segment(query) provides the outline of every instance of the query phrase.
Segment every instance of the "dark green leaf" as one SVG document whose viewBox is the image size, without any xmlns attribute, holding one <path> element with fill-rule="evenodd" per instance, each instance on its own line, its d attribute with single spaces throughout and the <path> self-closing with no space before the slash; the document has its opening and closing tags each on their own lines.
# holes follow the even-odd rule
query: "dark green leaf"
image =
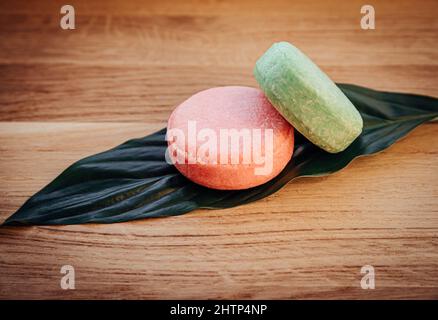
<svg viewBox="0 0 438 320">
<path fill-rule="evenodd" d="M 352 85 L 339 84 L 340 87 L 358 109 L 364 120 L 364 131 L 343 153 L 331 154 L 319 149 L 297 133 L 293 159 L 277 177 L 261 186 L 245 190 L 235 191 L 222 191 L 205 188 L 186 179 L 172 166 L 165 162 L 164 157 L 166 148 L 165 129 L 143 138 L 131 140 L 111 150 L 81 160 L 72 165 L 51 183 L 32 197 L 13 215 L 3 224 L 8 225 L 32 224 L 36 225 L 75 224 L 94 222 L 109 223 L 152 217 L 170 216 L 183 214 L 198 208 L 225 208 L 245 204 L 265 197 L 275 192 L 295 178 L 303 176 L 318 176 L 330 174 L 343 168 L 356 157 L 375 153 L 385 149 L 419 125 L 438 116 L 438 100 L 434 98 L 408 94 L 380 92 Z"/>
</svg>

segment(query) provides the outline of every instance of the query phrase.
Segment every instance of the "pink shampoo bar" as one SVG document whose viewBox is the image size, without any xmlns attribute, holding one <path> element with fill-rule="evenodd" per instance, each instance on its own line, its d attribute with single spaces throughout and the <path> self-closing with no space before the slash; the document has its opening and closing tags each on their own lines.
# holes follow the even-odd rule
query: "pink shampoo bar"
<svg viewBox="0 0 438 320">
<path fill-rule="evenodd" d="M 260 90 L 248 87 L 228 86 L 208 89 L 195 94 L 179 105 L 173 112 L 168 121 L 168 157 L 179 171 L 190 180 L 207 187 L 224 190 L 245 189 L 263 184 L 279 174 L 292 157 L 294 145 L 294 129 L 275 109 Z"/>
</svg>

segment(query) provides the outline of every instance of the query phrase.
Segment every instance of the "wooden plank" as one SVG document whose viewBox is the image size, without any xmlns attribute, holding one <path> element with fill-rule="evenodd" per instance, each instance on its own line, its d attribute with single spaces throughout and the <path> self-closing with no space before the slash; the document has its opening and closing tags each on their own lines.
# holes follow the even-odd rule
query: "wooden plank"
<svg viewBox="0 0 438 320">
<path fill-rule="evenodd" d="M 329 177 L 297 180 L 272 196 L 252 204 L 226 210 L 201 210 L 182 216 L 109 225 L 87 225 L 54 227 L 0 228 L 0 298 L 289 298 L 438 298 L 438 214 L 438 179 L 438 124 L 426 124 L 388 150 L 376 156 L 359 159 L 339 173 Z M 2 203 L 0 216 L 3 220 L 28 197 L 54 178 L 62 169 L 79 158 L 109 148 L 126 139 L 149 133 L 159 128 L 132 123 L 19 123 L 7 122 L 0 125 L 0 141 L 2 156 L 0 163 L 0 180 L 9 182 L 0 185 Z M 64 291 L 59 288 L 60 266 L 72 263 L 77 273 L 76 290 Z M 367 263 L 376 268 L 376 289 L 372 292 L 360 289 L 360 267 Z"/>
<path fill-rule="evenodd" d="M 309 14 L 329 15 L 339 14 L 343 12 L 349 12 L 354 13 L 358 12 L 363 4 L 362 0 L 350 0 L 346 2 L 342 0 L 323 1 L 317 0 L 304 1 L 272 0 L 268 2 L 263 0 L 242 0 L 238 1 L 226 0 L 213 0 L 209 1 L 197 0 L 174 1 L 170 0 L 154 0 L 148 1 L 146 6 L 144 0 L 129 0 L 125 1 L 113 0 L 97 0 L 92 2 L 85 0 L 75 0 L 74 3 L 81 13 L 96 15 L 102 14 L 141 15 L 166 15 L 173 16 L 177 15 L 212 16 L 260 16 L 273 15 L 278 16 L 295 14 L 304 17 Z M 59 13 L 59 8 L 66 3 L 62 0 L 43 1 L 35 0 L 16 0 L 12 2 L 0 2 L 0 13 L 13 14 L 52 14 L 54 10 Z M 417 2 L 410 0 L 400 0 L 395 3 L 382 0 L 375 0 L 372 5 L 385 13 L 392 13 L 393 15 L 420 12 L 429 17 L 434 16 L 435 12 L 431 10 L 437 6 L 436 1 L 432 0 L 422 0 L 420 6 Z"/>
<path fill-rule="evenodd" d="M 110 6 L 106 1 L 77 2 L 77 30 L 63 31 L 59 26 L 59 3 L 52 2 L 24 5 L 4 3 L 0 11 L 0 74 L 0 121 L 54 120 L 59 121 L 130 121 L 165 122 L 173 107 L 195 92 L 210 87 L 230 84 L 256 86 L 252 73 L 254 62 L 273 41 L 288 40 L 300 47 L 337 81 L 354 83 L 379 89 L 437 95 L 438 80 L 436 76 L 438 56 L 435 45 L 438 41 L 438 26 L 434 13 L 438 8 L 435 0 L 420 6 L 413 2 L 401 2 L 396 6 L 383 1 L 376 4 L 378 28 L 372 31 L 364 31 L 359 28 L 359 3 L 321 2 L 310 3 L 284 2 L 265 8 L 265 2 L 256 3 L 248 10 L 235 11 L 236 7 L 229 3 L 214 4 L 222 9 L 213 10 L 205 1 L 193 6 L 193 14 L 188 14 L 186 5 L 178 4 L 168 13 L 166 2 L 145 7 L 134 1 L 113 2 Z M 245 8 L 250 3 L 243 3 L 240 8 Z"/>
<path fill-rule="evenodd" d="M 1 77 L 0 82 L 0 121 L 83 121 L 92 122 L 113 121 L 118 122 L 122 121 L 165 124 L 172 110 L 180 103 L 196 92 L 215 86 L 236 85 L 257 86 L 250 68 L 226 67 L 180 67 L 150 66 L 146 68 L 110 66 L 78 66 L 65 64 L 61 65 L 36 65 L 14 64 L 0 66 Z M 438 71 L 438 66 L 428 67 L 409 66 L 402 68 L 398 66 L 329 66 L 324 69 L 340 82 L 348 82 L 391 91 L 414 92 L 433 95 L 437 87 L 435 76 Z"/>
</svg>

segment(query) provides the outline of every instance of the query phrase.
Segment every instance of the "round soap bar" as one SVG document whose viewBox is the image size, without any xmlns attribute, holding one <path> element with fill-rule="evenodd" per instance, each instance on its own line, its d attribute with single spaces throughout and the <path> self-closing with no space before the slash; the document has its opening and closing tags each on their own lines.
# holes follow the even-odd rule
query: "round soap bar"
<svg viewBox="0 0 438 320">
<path fill-rule="evenodd" d="M 300 133 L 312 142 L 328 152 L 335 153 L 342 151 L 346 148 L 359 136 L 362 131 L 363 124 L 361 116 L 354 106 L 330 78 L 301 51 L 289 43 L 285 42 L 279 42 L 271 46 L 257 62 L 254 70 L 254 74 L 261 88 L 274 106 Z"/>
<path fill-rule="evenodd" d="M 229 190 L 245 189 L 263 184 L 279 174 L 293 156 L 294 134 L 293 128 L 275 109 L 260 90 L 248 87 L 228 86 L 213 88 L 199 92 L 180 104 L 173 112 L 168 121 L 167 133 L 168 147 L 167 157 L 184 176 L 201 185 L 216 189 Z"/>
</svg>

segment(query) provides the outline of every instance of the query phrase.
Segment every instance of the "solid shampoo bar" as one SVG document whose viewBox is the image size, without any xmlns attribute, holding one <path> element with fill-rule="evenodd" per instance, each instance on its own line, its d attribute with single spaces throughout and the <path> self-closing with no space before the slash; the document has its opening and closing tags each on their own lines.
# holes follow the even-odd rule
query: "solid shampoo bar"
<svg viewBox="0 0 438 320">
<path fill-rule="evenodd" d="M 257 62 L 254 70 L 254 74 L 260 86 L 272 104 L 297 130 L 313 143 L 325 150 L 332 153 L 343 151 L 360 135 L 363 125 L 362 118 L 354 106 L 330 78 L 301 51 L 289 43 L 285 42 L 279 42 L 271 46 Z"/>
<path fill-rule="evenodd" d="M 168 121 L 167 136 L 169 147 L 168 154 L 175 166 L 184 176 L 201 185 L 211 188 L 225 190 L 245 189 L 257 186 L 267 182 L 279 174 L 291 159 L 293 153 L 294 139 L 294 129 L 276 110 L 267 99 L 261 90 L 254 88 L 235 86 L 227 86 L 208 89 L 197 93 L 179 105 L 173 112 Z"/>
</svg>

